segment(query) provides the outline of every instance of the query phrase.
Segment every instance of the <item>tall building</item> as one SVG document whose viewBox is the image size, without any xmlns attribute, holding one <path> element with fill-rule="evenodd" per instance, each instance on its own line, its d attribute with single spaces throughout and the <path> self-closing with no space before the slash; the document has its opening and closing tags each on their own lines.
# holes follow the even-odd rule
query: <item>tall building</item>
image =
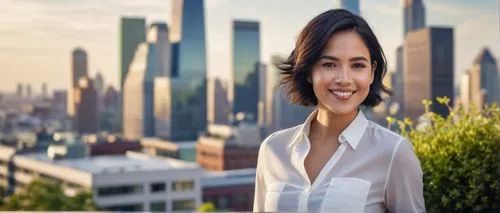
<svg viewBox="0 0 500 213">
<path fill-rule="evenodd" d="M 207 112 L 207 118 L 208 124 L 222 124 L 229 125 L 229 116 L 231 112 L 230 106 L 227 97 L 227 86 L 228 88 L 227 82 L 223 82 L 219 77 L 215 79 L 209 79 L 207 86 L 208 95 L 207 104 L 208 111 Z"/>
<path fill-rule="evenodd" d="M 104 109 L 103 103 L 104 87 L 104 80 L 102 75 L 100 71 L 98 71 L 94 79 L 93 80 L 94 88 L 96 89 L 97 95 L 97 105 L 98 111 L 99 113 L 103 111 Z"/>
<path fill-rule="evenodd" d="M 199 132 L 205 131 L 207 120 L 207 88 L 206 52 L 205 23 L 204 0 L 173 0 L 173 11 L 172 26 L 170 34 L 170 40 L 172 43 L 171 79 L 168 79 L 170 88 L 162 91 L 166 97 L 162 98 L 169 101 L 171 113 L 170 117 L 161 119 L 168 120 L 172 124 L 169 128 L 171 133 L 167 138 L 173 141 L 183 141 L 196 140 L 198 136 Z"/>
<path fill-rule="evenodd" d="M 90 134 L 98 132 L 98 117 L 97 100 L 98 96 L 92 80 L 87 77 L 81 77 L 79 81 L 78 87 L 76 87 L 75 92 L 76 120 L 76 129 L 79 134 Z"/>
<path fill-rule="evenodd" d="M 488 104 L 496 103 L 500 105 L 500 91 L 499 72 L 496 60 L 491 53 L 488 48 L 484 48 L 479 54 L 475 60 L 471 69 L 478 69 L 480 74 L 480 87 L 485 90 L 485 98 L 484 102 Z"/>
<path fill-rule="evenodd" d="M 260 29 L 259 22 L 235 20 L 232 27 L 233 31 L 232 44 L 232 66 L 231 79 L 233 82 L 232 88 L 230 88 L 230 101 L 233 107 L 233 113 L 236 114 L 241 112 L 250 114 L 256 118 L 258 114 L 258 101 L 259 97 L 258 86 L 258 66 L 260 59 Z"/>
<path fill-rule="evenodd" d="M 471 102 L 471 91 L 470 86 L 471 88 L 470 81 L 470 72 L 471 71 L 467 70 L 462 74 L 460 81 L 460 95 L 459 104 L 460 104 L 467 110 L 472 103 Z"/>
<path fill-rule="evenodd" d="M 349 11 L 354 14 L 359 15 L 360 15 L 360 11 L 359 0 L 340 0 L 340 7 Z"/>
<path fill-rule="evenodd" d="M 404 68 L 404 111 L 409 118 L 415 121 L 424 113 L 424 107 L 421 100 L 431 100 L 435 103 L 432 104 L 431 111 L 444 116 L 448 114 L 448 109 L 444 106 L 436 102 L 437 97 L 447 96 L 451 99 L 450 104 L 453 104 L 454 92 L 453 82 L 454 80 L 454 48 L 453 44 L 454 40 L 453 32 L 453 28 L 436 27 L 426 28 L 411 32 L 407 36 L 404 48 L 404 59 L 405 63 Z"/>
<path fill-rule="evenodd" d="M 265 104 L 267 99 L 266 97 L 267 93 L 266 89 L 267 83 L 267 76 L 268 78 L 267 72 L 268 72 L 266 64 L 259 64 L 257 68 L 258 72 L 258 95 L 259 93 L 258 102 L 258 109 L 257 116 L 258 114 L 257 122 L 260 126 L 264 126 L 267 119 L 266 116 L 266 108 L 269 107 Z"/>
<path fill-rule="evenodd" d="M 32 86 L 30 84 L 26 84 L 26 97 L 29 101 L 30 100 L 33 98 L 32 94 L 33 96 Z"/>
<path fill-rule="evenodd" d="M 461 81 L 461 93 L 460 91 L 461 102 L 467 110 L 471 104 L 476 107 L 481 108 L 486 104 L 500 103 L 499 90 L 499 76 L 495 59 L 487 48 L 482 50 L 474 61 L 470 69 L 463 74 Z"/>
<path fill-rule="evenodd" d="M 48 98 L 48 92 L 47 83 L 43 83 L 41 87 L 41 96 L 42 100 L 44 100 Z"/>
<path fill-rule="evenodd" d="M 17 85 L 16 94 L 18 97 L 19 98 L 23 98 L 23 87 L 22 83 L 18 83 Z"/>
<path fill-rule="evenodd" d="M 55 114 L 58 119 L 62 119 L 65 117 L 67 109 L 67 91 L 65 90 L 55 90 L 53 93 L 52 103 L 52 107 L 51 108 L 55 111 L 54 116 Z"/>
<path fill-rule="evenodd" d="M 390 115 L 399 118 L 397 119 L 402 119 L 404 115 L 404 105 L 403 107 L 404 101 L 404 46 L 402 45 L 397 48 L 396 55 L 396 69 L 391 81 L 393 94 L 392 98 L 393 102 L 398 109 L 394 113 L 396 114 Z"/>
<path fill-rule="evenodd" d="M 267 129 L 270 129 L 272 125 L 275 111 L 273 105 L 274 107 L 274 100 L 276 97 L 274 96 L 275 90 L 279 88 L 280 84 L 279 85 L 280 79 L 280 71 L 277 67 L 277 65 L 285 58 L 279 55 L 272 55 L 271 58 L 271 63 L 268 65 L 267 70 L 266 88 L 266 92 L 265 99 L 266 97 L 265 108 L 266 113 L 265 120 L 266 120 L 265 125 Z"/>
<path fill-rule="evenodd" d="M 165 73 L 170 73 L 170 64 L 168 64 L 168 58 L 171 57 L 168 53 L 169 42 L 164 39 L 168 33 L 166 24 L 154 23 L 148 31 L 148 38 L 147 42 L 141 43 L 138 48 L 133 60 L 130 66 L 124 86 L 123 103 L 123 133 L 125 138 L 133 140 L 141 139 L 143 137 L 150 137 L 155 136 L 154 100 L 155 96 L 154 89 L 155 78 L 160 77 L 165 77 Z"/>
<path fill-rule="evenodd" d="M 4 93 L 0 91 L 0 109 L 2 109 L 4 104 L 5 98 L 5 94 Z"/>
<path fill-rule="evenodd" d="M 75 116 L 76 111 L 75 107 L 75 102 L 76 102 L 75 98 L 76 93 L 75 90 L 78 86 L 78 82 L 81 77 L 89 76 L 88 75 L 87 54 L 84 50 L 80 48 L 76 48 L 72 53 L 72 66 L 71 79 L 72 83 L 70 86 L 68 98 L 68 116 L 73 117 Z"/>
<path fill-rule="evenodd" d="M 120 21 L 120 68 L 120 87 L 123 91 L 123 85 L 128 72 L 129 71 L 129 67 L 134 57 L 136 51 L 139 44 L 145 41 L 146 37 L 146 26 L 145 19 L 143 18 L 122 17 Z"/>
<path fill-rule="evenodd" d="M 403 25 L 404 32 L 403 37 L 405 37 L 409 32 L 417 30 L 426 26 L 426 10 L 422 0 L 403 0 L 403 14 L 404 18 Z"/>
<path fill-rule="evenodd" d="M 104 95 L 103 101 L 103 105 L 105 109 L 116 111 L 118 108 L 120 103 L 119 102 L 119 92 L 112 86 L 108 86 Z"/>
<path fill-rule="evenodd" d="M 272 124 L 267 131 L 267 136 L 273 132 L 284 129 L 292 127 L 303 123 L 307 118 L 314 110 L 314 107 L 306 107 L 299 105 L 291 104 L 288 99 L 283 88 L 278 87 L 274 90 L 273 99 L 273 113 Z"/>
<path fill-rule="evenodd" d="M 98 93 L 98 95 L 103 96 L 104 92 L 104 80 L 102 75 L 100 71 L 98 71 L 94 79 L 94 87 Z"/>
</svg>

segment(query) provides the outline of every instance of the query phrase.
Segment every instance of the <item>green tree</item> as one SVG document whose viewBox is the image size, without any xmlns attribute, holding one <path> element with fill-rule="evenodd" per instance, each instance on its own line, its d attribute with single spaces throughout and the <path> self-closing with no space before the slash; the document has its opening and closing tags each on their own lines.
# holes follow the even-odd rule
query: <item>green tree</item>
<svg viewBox="0 0 500 213">
<path fill-rule="evenodd" d="M 4 205 L 0 207 L 0 210 L 13 211 L 17 210 L 36 211 L 70 211 L 81 210 L 86 211 L 97 210 L 93 202 L 91 193 L 85 192 L 80 192 L 76 195 L 72 197 L 66 196 L 59 185 L 51 182 L 40 180 L 35 180 L 30 183 L 24 191 L 5 198 Z"/>
<path fill-rule="evenodd" d="M 446 118 L 429 111 L 431 101 L 423 101 L 426 111 L 424 117 L 426 121 L 414 128 L 411 120 L 396 121 L 392 118 L 388 118 L 389 127 L 398 127 L 402 135 L 406 137 L 412 142 L 416 155 L 419 157 L 424 175 L 424 194 L 428 213 L 441 212 L 500 212 L 500 110 L 496 105 L 488 106 L 483 109 L 477 109 L 473 107 L 467 110 L 460 107 L 453 109 L 449 106 L 449 97 L 438 98 L 439 103 L 447 106 L 450 112 Z"/>
</svg>

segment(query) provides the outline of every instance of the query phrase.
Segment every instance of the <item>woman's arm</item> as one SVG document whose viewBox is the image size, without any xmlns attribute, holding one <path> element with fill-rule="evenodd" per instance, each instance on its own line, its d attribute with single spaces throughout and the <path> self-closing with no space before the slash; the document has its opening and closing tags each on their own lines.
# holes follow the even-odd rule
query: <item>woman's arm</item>
<svg viewBox="0 0 500 213">
<path fill-rule="evenodd" d="M 403 139 L 396 148 L 393 155 L 391 165 L 389 168 L 386 184 L 386 193 L 385 198 L 387 207 L 390 213 L 401 213 L 399 212 L 417 213 L 426 212 L 423 194 L 423 179 L 420 163 L 413 151 L 412 146 L 408 140 Z"/>
</svg>

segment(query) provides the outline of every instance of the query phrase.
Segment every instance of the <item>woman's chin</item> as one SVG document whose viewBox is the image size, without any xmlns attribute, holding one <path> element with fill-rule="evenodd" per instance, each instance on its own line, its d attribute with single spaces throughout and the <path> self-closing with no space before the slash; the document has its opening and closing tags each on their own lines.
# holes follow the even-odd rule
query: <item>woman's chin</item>
<svg viewBox="0 0 500 213">
<path fill-rule="evenodd" d="M 324 107 L 332 113 L 340 115 L 344 115 L 359 111 L 358 110 L 358 106 L 356 105 L 349 105 L 341 104 L 343 105 L 335 104 L 329 104 Z"/>
</svg>

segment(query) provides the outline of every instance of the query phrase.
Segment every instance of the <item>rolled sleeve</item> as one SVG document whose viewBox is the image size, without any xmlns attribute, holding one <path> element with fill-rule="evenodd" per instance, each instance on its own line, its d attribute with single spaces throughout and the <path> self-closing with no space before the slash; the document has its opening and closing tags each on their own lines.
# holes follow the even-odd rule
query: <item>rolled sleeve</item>
<svg viewBox="0 0 500 213">
<path fill-rule="evenodd" d="M 395 149 L 388 173 L 386 184 L 386 196 L 385 196 L 387 208 L 390 213 L 417 213 L 426 212 L 423 194 L 423 175 L 420 163 L 413 150 L 411 143 L 407 139 L 403 139 Z"/>
</svg>

